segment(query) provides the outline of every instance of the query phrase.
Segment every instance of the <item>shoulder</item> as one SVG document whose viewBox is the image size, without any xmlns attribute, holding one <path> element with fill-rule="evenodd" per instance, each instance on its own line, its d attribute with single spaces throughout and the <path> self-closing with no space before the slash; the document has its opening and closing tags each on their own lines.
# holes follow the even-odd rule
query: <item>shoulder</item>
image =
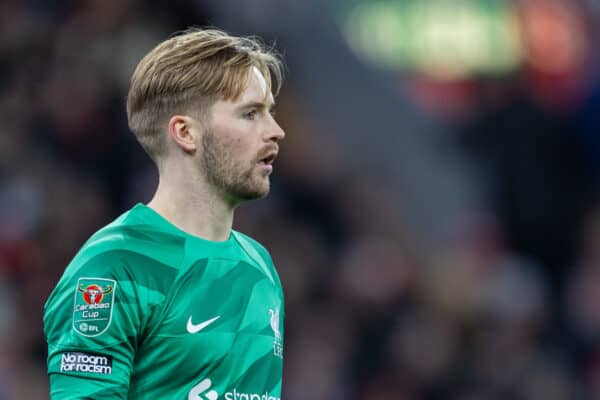
<svg viewBox="0 0 600 400">
<path fill-rule="evenodd" d="M 166 231 L 139 215 L 129 212 L 122 215 L 114 221 L 98 231 L 85 243 L 80 252 L 95 254 L 116 250 L 125 253 L 134 253 L 157 259 L 171 264 L 177 262 L 177 254 L 183 251 L 185 244 L 185 238 L 170 231 Z"/>
<path fill-rule="evenodd" d="M 44 308 L 44 325 L 48 335 L 48 340 L 57 341 L 67 327 L 71 326 L 69 320 L 74 314 L 67 311 L 72 309 L 74 300 L 80 299 L 90 288 L 114 297 L 114 305 L 121 311 L 115 315 L 124 320 L 135 320 L 140 327 L 146 317 L 140 314 L 149 312 L 156 305 L 161 304 L 176 278 L 180 261 L 174 246 L 170 250 L 166 249 L 164 254 L 159 253 L 154 239 L 144 238 L 140 231 L 134 227 L 117 224 L 111 224 L 96 233 L 88 240 L 66 268 L 63 274 L 47 299 Z"/>
<path fill-rule="evenodd" d="M 93 284 L 115 287 L 119 287 L 118 295 L 131 301 L 141 301 L 150 293 L 154 293 L 162 298 L 170 289 L 177 276 L 178 271 L 177 267 L 165 263 L 153 256 L 122 246 L 106 246 L 100 251 L 93 246 L 82 249 L 67 267 L 59 281 L 47 300 L 47 305 L 54 303 L 64 303 L 65 297 L 78 290 L 82 286 Z"/>
<path fill-rule="evenodd" d="M 262 258 L 267 260 L 271 262 L 271 257 L 268 250 L 260 243 L 251 237 L 247 235 L 240 232 L 234 230 L 232 233 L 237 241 L 244 250 L 258 253 Z"/>
<path fill-rule="evenodd" d="M 114 221 L 93 234 L 81 248 L 66 268 L 57 286 L 58 291 L 64 285 L 72 286 L 80 278 L 89 277 L 129 282 L 137 286 L 144 286 L 161 292 L 167 290 L 168 285 L 173 282 L 178 272 L 184 255 L 185 240 L 178 236 L 160 230 L 127 212 Z"/>
<path fill-rule="evenodd" d="M 272 282 L 281 288 L 281 283 L 274 263 L 267 249 L 257 241 L 250 237 L 237 231 L 233 231 L 233 234 L 236 240 L 245 253 L 247 257 L 265 273 Z"/>
<path fill-rule="evenodd" d="M 138 216 L 126 213 L 92 235 L 75 256 L 69 264 L 45 303 L 44 312 L 44 324 L 49 340 L 56 342 L 62 341 L 62 336 L 71 325 L 70 319 L 79 314 L 72 312 L 74 301 L 110 303 L 110 308 L 114 302 L 115 318 L 127 325 L 130 333 L 135 325 L 136 333 L 140 331 L 154 310 L 161 305 L 174 284 L 183 259 L 185 241 L 180 237 L 164 230 Z M 101 292 L 107 296 L 101 298 L 96 295 Z"/>
<path fill-rule="evenodd" d="M 183 237 L 161 230 L 128 212 L 122 215 L 114 221 L 93 234 L 74 257 L 67 270 L 74 272 L 81 269 L 96 268 L 101 270 L 110 269 L 127 269 L 129 274 L 146 274 L 157 269 L 177 269 L 180 265 L 184 255 L 185 241 Z"/>
</svg>

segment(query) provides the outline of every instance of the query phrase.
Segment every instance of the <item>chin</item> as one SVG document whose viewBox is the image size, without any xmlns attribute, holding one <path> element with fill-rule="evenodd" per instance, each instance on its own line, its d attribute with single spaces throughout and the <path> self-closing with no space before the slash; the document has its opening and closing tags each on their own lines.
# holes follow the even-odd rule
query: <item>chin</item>
<svg viewBox="0 0 600 400">
<path fill-rule="evenodd" d="M 240 190 L 236 191 L 236 196 L 241 200 L 252 200 L 264 198 L 268 195 L 270 190 L 270 186 L 268 184 L 265 186 L 249 188 L 247 186 L 244 190 Z"/>
<path fill-rule="evenodd" d="M 263 177 L 249 177 L 245 179 L 241 179 L 236 182 L 233 182 L 224 190 L 240 201 L 244 201 L 264 198 L 270 193 L 270 180 L 268 176 Z"/>
<path fill-rule="evenodd" d="M 267 187 L 266 188 L 259 190 L 254 191 L 249 197 L 251 198 L 249 199 L 260 199 L 266 197 L 269 193 L 271 188 Z"/>
</svg>

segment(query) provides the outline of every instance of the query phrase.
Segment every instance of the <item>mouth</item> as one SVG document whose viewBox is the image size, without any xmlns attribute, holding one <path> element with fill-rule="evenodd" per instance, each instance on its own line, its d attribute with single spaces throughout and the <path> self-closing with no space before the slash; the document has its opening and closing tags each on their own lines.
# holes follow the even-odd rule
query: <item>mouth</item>
<svg viewBox="0 0 600 400">
<path fill-rule="evenodd" d="M 259 159 L 258 164 L 263 167 L 268 168 L 266 169 L 272 170 L 272 166 L 276 158 L 278 153 L 277 150 L 272 150 L 265 154 L 266 155 Z"/>
<path fill-rule="evenodd" d="M 273 153 L 270 153 L 265 157 L 261 159 L 260 159 L 259 163 L 263 164 L 264 165 L 272 165 L 275 160 L 277 156 L 277 153 L 275 152 L 271 152 Z"/>
</svg>

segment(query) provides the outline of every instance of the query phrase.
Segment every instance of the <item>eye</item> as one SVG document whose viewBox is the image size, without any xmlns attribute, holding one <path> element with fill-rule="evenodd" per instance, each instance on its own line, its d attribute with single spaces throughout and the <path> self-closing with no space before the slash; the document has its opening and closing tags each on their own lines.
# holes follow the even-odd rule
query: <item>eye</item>
<svg viewBox="0 0 600 400">
<path fill-rule="evenodd" d="M 252 110 L 243 114 L 244 119 L 253 120 L 256 118 L 257 112 L 256 110 Z"/>
<path fill-rule="evenodd" d="M 273 108 L 272 107 L 269 111 L 270 114 L 274 119 L 276 115 L 277 114 L 275 109 Z"/>
</svg>

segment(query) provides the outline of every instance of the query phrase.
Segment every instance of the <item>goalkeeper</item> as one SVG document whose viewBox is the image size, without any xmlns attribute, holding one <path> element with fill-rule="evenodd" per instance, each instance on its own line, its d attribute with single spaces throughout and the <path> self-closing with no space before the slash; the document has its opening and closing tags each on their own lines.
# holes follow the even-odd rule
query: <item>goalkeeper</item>
<svg viewBox="0 0 600 400">
<path fill-rule="evenodd" d="M 255 39 L 233 36 L 216 29 L 190 29 L 159 44 L 142 59 L 133 74 L 127 100 L 127 112 L 130 129 L 159 169 L 159 184 L 149 204 L 138 204 L 92 235 L 72 260 L 44 306 L 44 331 L 48 346 L 48 369 L 51 399 L 255 399 L 280 400 L 282 383 L 284 302 L 281 284 L 268 251 L 251 238 L 231 229 L 235 210 L 243 201 L 265 197 L 270 190 L 270 177 L 284 133 L 273 117 L 274 99 L 282 80 L 281 59 Z"/>
</svg>

